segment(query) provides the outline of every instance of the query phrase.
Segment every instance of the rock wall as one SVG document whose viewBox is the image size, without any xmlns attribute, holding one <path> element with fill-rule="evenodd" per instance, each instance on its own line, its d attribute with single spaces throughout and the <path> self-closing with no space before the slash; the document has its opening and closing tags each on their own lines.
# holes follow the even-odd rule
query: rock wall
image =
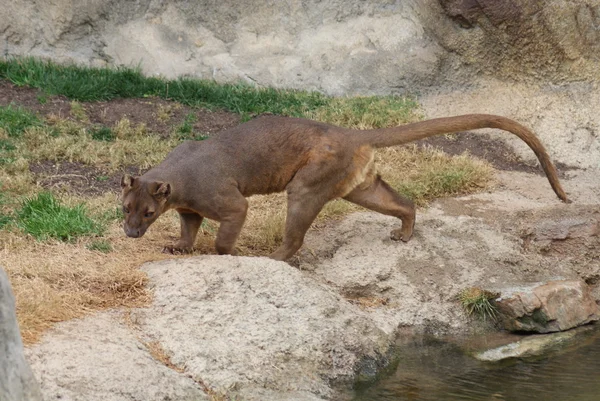
<svg viewBox="0 0 600 401">
<path fill-rule="evenodd" d="M 452 55 L 450 63 L 458 69 L 470 66 L 479 72 L 507 80 L 515 80 L 531 82 L 560 83 L 586 80 L 597 81 L 599 76 L 598 63 L 600 59 L 600 1 L 594 0 L 439 0 L 446 18 L 439 19 L 432 13 L 424 13 L 422 21 L 437 42 Z"/>
<path fill-rule="evenodd" d="M 42 399 L 38 385 L 34 378 L 29 366 L 24 357 L 24 350 L 16 318 L 15 309 L 15 302 L 6 273 L 0 267 L 0 401 L 41 401 Z"/>
<path fill-rule="evenodd" d="M 16 0 L 8 3 L 0 10 L 0 49 L 4 55 L 36 55 L 97 65 L 140 65 L 146 73 L 171 77 L 187 74 L 224 81 L 244 80 L 264 85 L 316 89 L 332 94 L 414 92 L 434 85 L 463 84 L 481 73 L 514 80 L 542 80 L 557 82 L 596 80 L 600 77 L 599 50 L 600 2 L 596 0 L 527 0 L 370 0 L 292 0 L 284 2 L 269 0 L 236 1 L 230 0 L 173 1 L 143 0 L 132 2 L 94 0 L 83 2 L 59 0 L 53 2 Z"/>
</svg>

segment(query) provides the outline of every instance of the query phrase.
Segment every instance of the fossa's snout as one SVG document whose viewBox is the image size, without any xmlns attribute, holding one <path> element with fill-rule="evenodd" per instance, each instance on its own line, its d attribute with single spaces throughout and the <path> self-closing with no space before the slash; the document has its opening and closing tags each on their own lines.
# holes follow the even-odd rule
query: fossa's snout
<svg viewBox="0 0 600 401">
<path fill-rule="evenodd" d="M 131 228 L 127 226 L 127 224 L 124 225 L 124 230 L 127 236 L 131 238 L 138 238 L 143 236 L 145 232 L 146 231 L 140 228 Z"/>
</svg>

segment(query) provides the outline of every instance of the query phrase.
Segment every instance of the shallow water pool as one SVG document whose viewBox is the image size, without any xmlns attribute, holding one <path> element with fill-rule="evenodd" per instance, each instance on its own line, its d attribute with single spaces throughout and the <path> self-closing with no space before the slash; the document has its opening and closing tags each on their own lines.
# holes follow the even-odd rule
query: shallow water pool
<svg viewBox="0 0 600 401">
<path fill-rule="evenodd" d="M 356 389 L 354 401 L 398 401 L 402 400 L 437 401 L 471 400 L 476 401 L 502 400 L 517 401 L 600 401 L 600 330 L 597 326 L 586 335 L 577 337 L 577 341 L 568 347 L 550 352 L 545 356 L 526 359 L 516 359 L 497 362 L 481 362 L 468 355 L 463 348 L 451 342 L 445 342 L 433 339 L 420 339 L 398 346 L 398 367 L 388 376 L 371 385 Z"/>
</svg>

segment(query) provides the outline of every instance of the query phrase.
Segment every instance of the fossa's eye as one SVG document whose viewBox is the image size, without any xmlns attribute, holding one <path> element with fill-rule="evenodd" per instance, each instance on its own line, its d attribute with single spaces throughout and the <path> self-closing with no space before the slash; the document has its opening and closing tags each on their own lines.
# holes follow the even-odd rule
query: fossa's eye
<svg viewBox="0 0 600 401">
<path fill-rule="evenodd" d="M 149 218 L 153 216 L 154 214 L 155 213 L 151 211 L 147 211 L 144 215 L 145 218 Z"/>
</svg>

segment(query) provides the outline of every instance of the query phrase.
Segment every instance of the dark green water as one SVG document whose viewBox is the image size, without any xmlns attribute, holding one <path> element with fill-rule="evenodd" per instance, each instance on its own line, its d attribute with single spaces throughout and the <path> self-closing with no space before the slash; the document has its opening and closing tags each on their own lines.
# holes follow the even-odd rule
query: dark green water
<svg viewBox="0 0 600 401">
<path fill-rule="evenodd" d="M 440 341 L 423 339 L 399 346 L 399 365 L 394 373 L 365 388 L 357 389 L 354 401 L 453 401 L 461 400 L 484 401 L 498 400 L 517 401 L 600 401 L 600 330 L 594 330 L 592 334 L 578 338 L 577 343 L 566 348 L 552 352 L 545 356 L 522 360 L 517 359 L 492 363 L 479 361 L 469 356 L 457 345 Z"/>
</svg>

